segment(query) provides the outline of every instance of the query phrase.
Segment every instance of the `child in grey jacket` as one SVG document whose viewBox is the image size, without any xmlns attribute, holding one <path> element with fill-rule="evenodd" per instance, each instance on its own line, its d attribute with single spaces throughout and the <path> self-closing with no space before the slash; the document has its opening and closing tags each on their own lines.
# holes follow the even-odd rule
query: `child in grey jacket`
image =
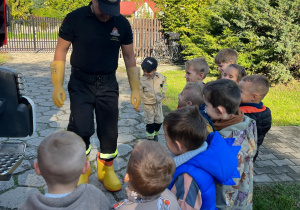
<svg viewBox="0 0 300 210">
<path fill-rule="evenodd" d="M 26 201 L 19 209 L 22 210 L 50 210 L 59 209 L 74 210 L 89 209 L 108 210 L 110 207 L 109 202 L 105 195 L 98 189 L 92 185 L 88 184 L 82 184 L 78 186 L 77 185 L 80 175 L 86 173 L 89 167 L 89 161 L 86 161 L 85 144 L 83 140 L 77 134 L 67 131 L 57 131 L 47 136 L 40 144 L 38 150 L 37 162 L 34 163 L 35 171 L 37 175 L 42 175 L 46 182 L 48 187 L 48 192 L 43 195 L 40 193 L 30 194 Z"/>
</svg>

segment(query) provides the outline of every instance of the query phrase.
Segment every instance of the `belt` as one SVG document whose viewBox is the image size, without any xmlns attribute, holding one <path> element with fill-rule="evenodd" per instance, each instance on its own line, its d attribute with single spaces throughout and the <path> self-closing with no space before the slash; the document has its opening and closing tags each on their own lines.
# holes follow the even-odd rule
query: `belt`
<svg viewBox="0 0 300 210">
<path fill-rule="evenodd" d="M 102 75 L 100 74 L 89 74 L 85 73 L 82 71 L 78 69 L 72 67 L 71 69 L 72 75 L 73 73 L 75 77 L 81 80 L 91 83 L 98 81 L 103 82 L 111 81 L 112 80 L 116 80 L 116 78 L 115 73 Z"/>
</svg>

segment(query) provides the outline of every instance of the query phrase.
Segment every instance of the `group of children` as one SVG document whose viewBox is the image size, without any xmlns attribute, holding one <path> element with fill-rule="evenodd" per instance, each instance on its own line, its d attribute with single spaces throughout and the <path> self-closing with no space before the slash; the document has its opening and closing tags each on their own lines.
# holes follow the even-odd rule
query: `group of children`
<svg viewBox="0 0 300 210">
<path fill-rule="evenodd" d="M 185 78 L 187 83 L 178 97 L 178 109 L 168 114 L 163 122 L 167 147 L 173 156 L 176 164 L 176 170 L 169 188 L 176 196 L 179 204 L 182 209 L 223 209 L 252 209 L 253 185 L 253 171 L 254 163 L 258 155 L 258 150 L 271 126 L 272 120 L 270 109 L 263 105 L 262 101 L 269 90 L 269 83 L 266 77 L 262 75 L 251 75 L 247 76 L 244 68 L 237 64 L 238 55 L 235 50 L 226 48 L 220 51 L 215 57 L 215 62 L 220 73 L 219 79 L 204 84 L 204 80 L 209 72 L 209 67 L 204 58 L 191 59 L 185 63 Z M 146 95 L 148 90 L 154 95 L 160 96 L 153 102 L 152 106 L 160 106 L 166 90 L 166 78 L 156 72 L 155 68 L 154 74 L 147 78 L 147 84 L 152 84 L 151 89 L 141 81 L 141 94 Z M 235 161 L 238 161 L 237 172 L 233 170 L 225 180 L 215 176 L 221 171 L 224 173 L 231 166 L 235 166 Z M 198 170 L 208 173 L 210 177 L 217 181 L 209 195 L 205 194 L 209 188 L 209 177 L 204 178 Z M 220 138 L 228 143 L 218 151 L 210 139 Z M 231 153 L 227 151 L 225 163 L 218 164 L 218 160 L 224 160 L 222 151 L 226 151 L 227 146 L 240 146 L 240 150 L 236 147 Z M 147 136 L 149 132 L 147 119 L 149 115 L 148 111 L 144 108 Z M 150 71 L 145 65 L 149 59 L 155 59 L 147 57 L 142 64 L 143 72 Z M 155 87 L 155 77 L 164 78 L 163 83 Z M 214 149 L 214 157 L 219 156 L 217 160 L 205 154 Z M 206 166 L 219 165 L 212 170 L 202 166 L 204 160 Z M 155 110 L 150 114 L 155 124 Z M 154 134 L 155 138 L 159 130 L 155 130 Z M 193 193 L 186 196 L 192 189 Z M 143 97 L 141 101 L 147 101 Z M 214 199 L 215 203 L 209 202 Z"/>
<path fill-rule="evenodd" d="M 271 126 L 271 112 L 261 101 L 269 91 L 269 82 L 263 75 L 254 75 L 246 76 L 245 70 L 237 64 L 237 53 L 231 49 L 223 49 L 216 55 L 215 60 L 221 75 L 216 81 L 212 81 L 205 84 L 203 82 L 209 72 L 208 65 L 204 58 L 196 58 L 186 62 L 185 67 L 187 84 L 179 95 L 178 100 L 178 108 L 163 118 L 161 102 L 167 89 L 166 77 L 156 72 L 158 64 L 154 58 L 148 57 L 141 63 L 144 74 L 141 80 L 141 94 L 144 107 L 147 141 L 141 141 L 134 147 L 127 164 L 127 169 L 124 181 L 129 183 L 126 189 L 127 198 L 111 207 L 108 200 L 102 192 L 93 186 L 88 184 L 77 185 L 80 174 L 86 173 L 90 164 L 86 160 L 84 143 L 80 137 L 73 133 L 66 131 L 58 131 L 51 134 L 42 141 L 38 150 L 38 159 L 34 166 L 37 174 L 43 176 L 48 186 L 48 191 L 45 195 L 37 194 L 31 195 L 19 209 L 54 209 L 58 208 L 71 209 L 112 209 L 127 210 L 134 209 L 149 210 L 157 209 L 161 210 L 218 209 L 252 209 L 253 187 L 253 166 L 258 153 L 258 148 L 262 143 L 265 135 Z M 161 125 L 163 125 L 168 152 L 158 141 L 158 135 Z"/>
</svg>

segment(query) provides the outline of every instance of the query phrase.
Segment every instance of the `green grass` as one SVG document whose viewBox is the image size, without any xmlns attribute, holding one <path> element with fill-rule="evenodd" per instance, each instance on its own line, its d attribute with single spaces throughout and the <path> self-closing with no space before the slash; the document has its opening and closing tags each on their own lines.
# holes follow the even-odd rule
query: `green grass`
<svg viewBox="0 0 300 210">
<path fill-rule="evenodd" d="M 122 73 L 127 72 L 126 69 L 127 68 L 122 67 L 118 67 L 117 71 L 121 72 Z"/>
<path fill-rule="evenodd" d="M 284 126 L 293 125 L 300 126 L 300 114 L 299 116 L 300 110 L 300 81 L 294 81 L 287 84 L 288 85 L 281 84 L 270 88 L 269 92 L 262 102 L 271 109 L 273 122 L 272 125 L 280 126 Z"/>
<path fill-rule="evenodd" d="M 165 115 L 171 111 L 176 109 L 178 105 L 178 95 L 182 90 L 186 83 L 186 81 L 184 77 L 185 73 L 185 71 L 177 70 L 168 71 L 162 72 L 163 75 L 167 77 L 167 81 L 168 87 L 166 94 L 166 98 L 164 99 L 162 103 L 163 105 L 163 111 Z"/>
<path fill-rule="evenodd" d="M 0 64 L 3 63 L 9 59 L 9 56 L 7 54 L 1 53 L 0 54 Z"/>
<path fill-rule="evenodd" d="M 8 38 L 13 39 L 33 39 L 33 33 L 23 33 L 17 34 L 9 32 L 8 33 Z M 52 39 L 56 40 L 58 36 L 58 33 L 57 32 L 53 33 L 54 32 L 50 33 L 44 33 L 36 32 L 35 37 L 41 39 Z"/>
<path fill-rule="evenodd" d="M 271 87 L 269 92 L 263 101 L 265 105 L 271 109 L 272 113 L 272 126 L 289 126 L 293 125 L 300 126 L 300 105 L 300 81 L 293 81 L 286 85 L 282 84 L 277 85 Z M 177 108 L 178 99 L 178 95 L 182 90 L 186 83 L 184 76 L 186 71 L 178 70 L 171 70 L 162 72 L 163 75 L 167 77 L 168 89 L 166 95 L 166 97 L 163 101 L 163 110 L 165 114 Z M 216 79 L 216 77 L 207 77 L 203 82 L 208 82 Z"/>
<path fill-rule="evenodd" d="M 285 209 L 292 210 L 300 209 L 300 184 L 298 183 L 287 183 L 283 184 L 278 184 L 255 186 L 253 196 L 254 194 L 253 201 L 253 205 L 254 203 L 253 209 L 256 210 L 281 210 Z"/>
</svg>

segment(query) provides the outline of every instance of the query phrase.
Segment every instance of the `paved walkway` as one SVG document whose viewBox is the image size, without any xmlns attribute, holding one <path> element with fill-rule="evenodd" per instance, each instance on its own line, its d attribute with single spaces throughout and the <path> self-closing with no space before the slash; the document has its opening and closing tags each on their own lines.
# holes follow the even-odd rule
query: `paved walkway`
<svg viewBox="0 0 300 210">
<path fill-rule="evenodd" d="M 19 167 L 18 167 L 9 181 L 0 181 L 0 209 L 15 209 L 21 205 L 25 200 L 28 194 L 39 191 L 43 193 L 48 189 L 43 178 L 35 174 L 33 167 L 33 163 L 36 158 L 37 150 L 39 144 L 45 136 L 58 129 L 65 129 L 67 126 L 70 112 L 69 107 L 69 97 L 62 108 L 55 107 L 52 102 L 52 86 L 50 76 L 49 64 L 53 59 L 53 54 L 36 54 L 16 53 L 9 55 L 13 58 L 2 66 L 14 69 L 19 72 L 23 73 L 26 80 L 26 84 L 27 96 L 31 98 L 36 104 L 36 113 L 37 129 L 33 136 L 16 139 L 10 138 L 10 140 L 26 142 L 27 146 L 25 159 Z M 254 180 L 256 183 L 289 182 L 300 181 L 300 127 L 288 126 L 290 127 L 272 127 L 265 140 L 255 166 L 255 175 Z M 130 95 L 128 82 L 125 70 L 119 70 L 117 75 L 120 86 L 119 113 L 119 129 L 118 148 L 119 154 L 114 163 L 114 167 L 117 172 L 118 177 L 123 180 L 126 170 L 126 164 L 134 145 L 140 140 L 144 140 L 145 136 L 145 126 L 143 120 L 143 112 L 139 113 L 135 112 L 132 105 L 129 103 Z M 97 179 L 96 174 L 96 163 L 95 158 L 99 144 L 95 134 L 91 139 L 92 149 L 90 157 L 92 164 L 93 172 L 90 178 L 90 183 L 94 185 L 103 191 L 112 203 L 119 201 L 125 197 L 124 189 L 128 185 L 124 184 L 120 192 L 113 193 L 107 192 Z M 67 63 L 64 87 L 66 89 L 70 71 L 70 65 Z M 163 130 L 159 136 L 159 142 L 165 145 Z M 160 69 L 177 69 L 173 66 L 161 66 Z M 9 140 L 7 138 L 0 138 L 0 142 Z M 124 66 L 121 62 L 119 66 Z"/>
</svg>

